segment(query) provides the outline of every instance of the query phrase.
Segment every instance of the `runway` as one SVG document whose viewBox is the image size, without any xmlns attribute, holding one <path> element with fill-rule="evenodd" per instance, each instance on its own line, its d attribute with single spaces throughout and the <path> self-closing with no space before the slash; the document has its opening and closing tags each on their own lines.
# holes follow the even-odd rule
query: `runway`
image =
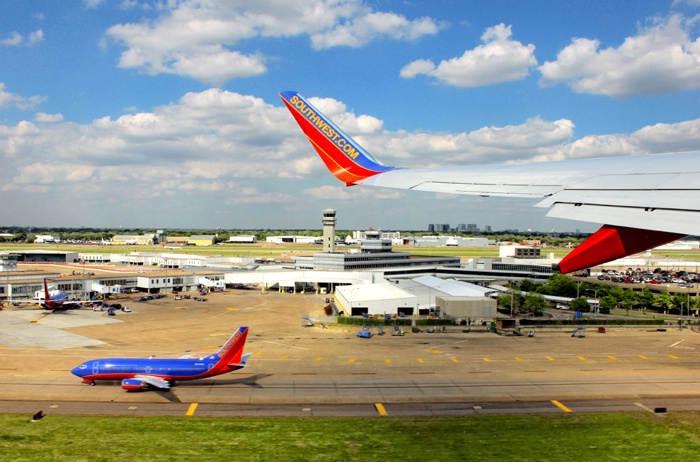
<svg viewBox="0 0 700 462">
<path fill-rule="evenodd" d="M 247 404 L 175 403 L 48 402 L 0 401 L 0 413 L 23 414 L 32 415 L 41 410 L 44 414 L 71 415 L 144 416 L 164 416 L 181 417 L 188 416 L 211 417 L 394 417 L 421 416 L 468 416 L 506 414 L 547 414 L 613 412 L 646 412 L 662 417 L 668 412 L 681 411 L 700 411 L 700 404 L 696 397 L 683 398 L 648 398 L 641 400 L 593 400 L 502 402 L 422 403 L 404 403 L 384 404 L 380 403 L 346 404 L 318 404 L 308 405 L 286 404 L 267 405 Z"/>
<path fill-rule="evenodd" d="M 319 296 L 231 292 L 206 305 L 174 305 L 171 299 L 145 305 L 132 304 L 136 312 L 117 316 L 116 322 L 100 323 L 100 314 L 86 312 L 67 314 L 55 327 L 92 340 L 83 345 L 60 349 L 8 345 L 0 348 L 0 412 L 91 414 L 141 415 L 342 416 L 474 415 L 489 413 L 541 413 L 623 411 L 653 412 L 657 408 L 695 410 L 700 374 L 700 335 L 689 331 L 611 328 L 604 334 L 591 332 L 581 339 L 561 330 L 537 331 L 535 337 L 504 337 L 489 333 L 456 331 L 437 334 L 407 334 L 403 337 L 379 336 L 360 340 L 351 329 L 339 330 L 301 327 L 301 319 L 313 305 L 319 306 Z M 116 382 L 99 382 L 97 386 L 88 386 L 69 373 L 70 368 L 86 359 L 109 356 L 176 356 L 214 351 L 239 324 L 251 326 L 246 351 L 254 352 L 245 370 L 201 381 L 177 383 L 170 391 L 126 392 Z M 66 327 L 75 316 L 76 328 Z"/>
</svg>

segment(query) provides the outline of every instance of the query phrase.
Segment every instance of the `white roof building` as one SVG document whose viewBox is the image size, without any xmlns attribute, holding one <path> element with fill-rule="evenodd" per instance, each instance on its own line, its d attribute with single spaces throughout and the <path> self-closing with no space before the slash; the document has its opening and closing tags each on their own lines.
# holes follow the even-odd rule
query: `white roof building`
<svg viewBox="0 0 700 462">
<path fill-rule="evenodd" d="M 410 316 L 414 314 L 417 306 L 417 297 L 387 281 L 382 283 L 372 284 L 347 285 L 337 287 L 335 293 L 335 300 L 339 310 L 343 310 L 348 315 L 358 315 L 365 313 L 372 315 L 402 315 Z"/>
</svg>

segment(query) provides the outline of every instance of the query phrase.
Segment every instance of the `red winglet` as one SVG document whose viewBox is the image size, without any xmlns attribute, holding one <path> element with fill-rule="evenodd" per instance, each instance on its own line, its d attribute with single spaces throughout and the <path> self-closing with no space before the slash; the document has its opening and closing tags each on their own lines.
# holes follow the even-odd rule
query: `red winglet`
<svg viewBox="0 0 700 462">
<path fill-rule="evenodd" d="M 656 247 L 681 238 L 686 235 L 666 232 L 640 229 L 608 225 L 604 225 L 575 249 L 560 262 L 559 267 L 562 273 L 568 273 L 587 268 Z"/>
</svg>

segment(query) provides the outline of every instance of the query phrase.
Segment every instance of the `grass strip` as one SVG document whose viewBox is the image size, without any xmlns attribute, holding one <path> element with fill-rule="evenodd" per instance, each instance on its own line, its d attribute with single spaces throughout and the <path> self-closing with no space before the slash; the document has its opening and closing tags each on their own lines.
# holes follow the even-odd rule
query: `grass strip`
<svg viewBox="0 0 700 462">
<path fill-rule="evenodd" d="M 534 415 L 507 415 L 459 417 L 291 418 L 123 417 L 49 415 L 35 424 L 25 415 L 0 415 L 0 453 L 5 461 L 164 461 L 185 460 L 208 461 L 234 460 L 239 461 L 394 461 L 491 461 L 565 461 L 576 460 L 621 461 L 696 460 L 700 445 L 697 433 L 700 413 L 682 412 L 659 416 L 641 413 Z"/>
</svg>

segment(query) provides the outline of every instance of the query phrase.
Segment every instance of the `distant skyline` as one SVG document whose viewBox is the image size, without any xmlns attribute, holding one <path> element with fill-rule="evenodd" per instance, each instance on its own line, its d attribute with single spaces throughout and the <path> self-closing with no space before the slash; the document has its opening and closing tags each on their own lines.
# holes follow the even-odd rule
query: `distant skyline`
<svg viewBox="0 0 700 462">
<path fill-rule="evenodd" d="M 342 186 L 330 175 L 277 96 L 278 91 L 298 90 L 385 164 L 406 167 L 553 160 L 696 150 L 700 148 L 700 0 L 545 0 L 536 2 L 471 0 L 415 1 L 286 0 L 72 1 L 37 0 L 30 2 L 4 2 L 0 8 L 0 205 L 0 226 L 197 229 L 313 229 L 321 227 L 321 209 L 336 209 L 339 229 L 425 230 L 430 223 L 474 223 L 497 230 L 595 231 L 595 224 L 549 219 L 533 200 L 472 197 Z"/>
</svg>

